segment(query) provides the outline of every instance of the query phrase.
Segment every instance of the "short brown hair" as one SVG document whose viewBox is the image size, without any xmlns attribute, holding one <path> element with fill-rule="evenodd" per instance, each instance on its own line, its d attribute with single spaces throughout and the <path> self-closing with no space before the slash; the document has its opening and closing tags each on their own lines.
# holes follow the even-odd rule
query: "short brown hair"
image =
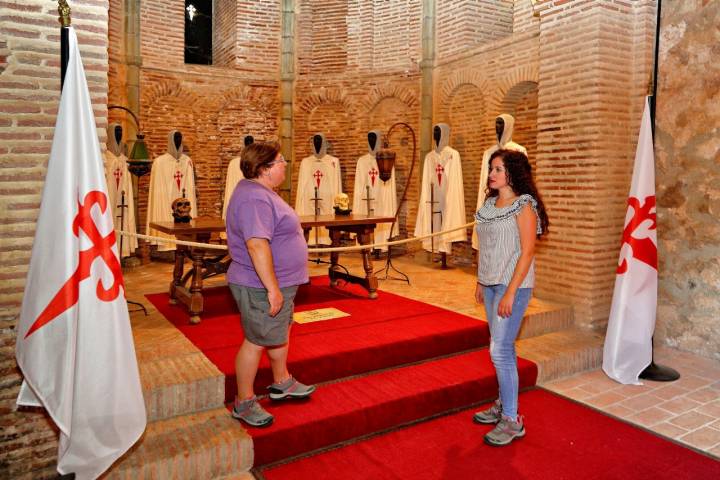
<svg viewBox="0 0 720 480">
<path fill-rule="evenodd" d="M 280 151 L 280 145 L 276 142 L 257 142 L 249 145 L 244 148 L 241 153 L 241 157 L 240 168 L 245 178 L 250 179 L 258 178 L 262 170 L 269 168 L 269 166 L 276 158 Z"/>
</svg>

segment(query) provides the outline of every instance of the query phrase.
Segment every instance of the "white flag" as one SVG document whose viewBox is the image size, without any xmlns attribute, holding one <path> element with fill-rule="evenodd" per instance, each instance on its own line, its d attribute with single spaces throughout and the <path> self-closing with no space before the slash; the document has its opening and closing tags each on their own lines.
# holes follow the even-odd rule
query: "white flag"
<svg viewBox="0 0 720 480">
<path fill-rule="evenodd" d="M 77 480 L 96 478 L 106 470 L 138 440 L 146 426 L 146 417 L 111 213 L 93 111 L 75 33 L 72 27 L 69 32 L 69 61 L 56 124 L 17 333 L 16 358 L 25 378 L 17 401 L 18 405 L 41 405 L 47 410 L 60 431 L 58 471 L 63 474 L 75 472 Z"/>
<path fill-rule="evenodd" d="M 619 263 L 605 341 L 603 359 L 603 369 L 609 377 L 623 384 L 639 384 L 639 374 L 652 362 L 652 338 L 655 326 L 657 302 L 657 246 L 655 180 L 654 158 L 652 132 L 648 100 L 646 98 L 637 148 L 620 253 Z"/>
</svg>

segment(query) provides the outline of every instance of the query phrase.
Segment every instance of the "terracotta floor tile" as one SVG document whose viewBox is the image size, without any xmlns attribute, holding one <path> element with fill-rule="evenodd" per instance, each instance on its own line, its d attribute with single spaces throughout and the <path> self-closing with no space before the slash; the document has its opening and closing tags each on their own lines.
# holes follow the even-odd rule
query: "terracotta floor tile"
<svg viewBox="0 0 720 480">
<path fill-rule="evenodd" d="M 620 418 L 626 418 L 631 415 L 635 414 L 635 411 L 623 406 L 620 404 L 615 404 L 610 406 L 601 408 L 601 410 L 607 413 Z"/>
<path fill-rule="evenodd" d="M 656 407 L 653 407 L 625 418 L 629 421 L 645 426 L 651 426 L 665 421 L 673 417 L 673 414 Z"/>
<path fill-rule="evenodd" d="M 703 449 L 707 450 L 720 444 L 720 430 L 708 427 L 704 427 L 691 432 L 679 438 L 682 441 L 697 448 Z"/>
<path fill-rule="evenodd" d="M 659 407 L 672 413 L 679 414 L 687 412 L 696 408 L 703 404 L 687 398 L 682 397 L 678 397 L 660 404 Z"/>
<path fill-rule="evenodd" d="M 668 422 L 662 422 L 651 427 L 653 431 L 669 438 L 676 439 L 681 436 L 687 433 L 687 430 L 686 430 Z"/>
<path fill-rule="evenodd" d="M 699 412 L 711 416 L 715 418 L 720 418 L 720 399 L 712 402 L 704 404 L 696 409 Z"/>
<path fill-rule="evenodd" d="M 652 394 L 657 396 L 663 399 L 668 400 L 675 398 L 673 397 L 681 396 L 687 394 L 690 390 L 674 385 L 667 385 L 653 390 Z"/>
<path fill-rule="evenodd" d="M 622 405 L 636 412 L 640 412 L 649 408 L 657 406 L 663 403 L 663 400 L 651 394 L 645 394 L 629 398 L 620 403 Z"/>
<path fill-rule="evenodd" d="M 544 386 L 555 391 L 564 391 L 583 385 L 588 381 L 581 375 L 575 375 L 575 376 L 553 381 L 546 384 Z"/>
<path fill-rule="evenodd" d="M 709 403 L 720 399 L 720 391 L 708 387 L 686 393 L 685 397 L 698 402 L 703 403 Z"/>
<path fill-rule="evenodd" d="M 697 375 L 685 375 L 675 382 L 672 382 L 673 385 L 684 388 L 688 390 L 693 390 L 701 388 L 706 387 L 714 382 L 710 379 L 701 377 Z"/>
<path fill-rule="evenodd" d="M 683 428 L 687 430 L 694 430 L 704 426 L 709 426 L 715 418 L 695 411 L 692 411 L 678 415 L 668 422 L 672 423 L 672 424 Z"/>
<path fill-rule="evenodd" d="M 708 450 L 707 452 L 720 460 L 720 445 L 718 445 Z"/>
<path fill-rule="evenodd" d="M 622 395 L 613 391 L 610 391 L 588 398 L 584 401 L 588 404 L 598 408 L 604 408 L 624 400 L 626 398 Z"/>
</svg>

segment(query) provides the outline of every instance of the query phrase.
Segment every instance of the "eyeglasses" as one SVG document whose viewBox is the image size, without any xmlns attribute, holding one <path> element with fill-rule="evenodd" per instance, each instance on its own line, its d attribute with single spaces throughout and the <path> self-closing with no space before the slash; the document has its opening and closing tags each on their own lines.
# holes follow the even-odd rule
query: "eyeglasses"
<svg viewBox="0 0 720 480">
<path fill-rule="evenodd" d="M 279 163 L 283 164 L 287 164 L 288 163 L 281 154 L 280 154 L 277 160 L 275 160 L 267 164 L 268 167 L 270 167 L 274 165 Z"/>
</svg>

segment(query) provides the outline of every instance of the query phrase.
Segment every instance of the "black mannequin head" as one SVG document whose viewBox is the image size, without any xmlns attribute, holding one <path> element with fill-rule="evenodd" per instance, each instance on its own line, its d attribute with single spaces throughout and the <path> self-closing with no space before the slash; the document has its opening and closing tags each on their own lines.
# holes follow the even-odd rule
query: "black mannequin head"
<svg viewBox="0 0 720 480">
<path fill-rule="evenodd" d="M 441 130 L 440 126 L 436 125 L 433 129 L 433 138 L 435 142 L 436 147 L 438 146 L 441 138 Z"/>
<path fill-rule="evenodd" d="M 120 145 L 122 140 L 122 136 L 123 132 L 122 131 L 122 126 L 118 125 L 116 125 L 114 129 L 114 136 L 116 141 L 118 145 Z"/>
<path fill-rule="evenodd" d="M 371 150 L 375 150 L 375 149 L 377 142 L 377 134 L 374 132 L 369 132 L 367 135 L 368 140 L 368 144 Z"/>
<path fill-rule="evenodd" d="M 173 138 L 174 144 L 176 149 L 179 149 L 182 143 L 182 136 L 181 132 L 177 131 L 176 131 L 173 136 Z"/>
<path fill-rule="evenodd" d="M 314 150 L 316 154 L 319 154 L 322 148 L 323 144 L 323 139 L 321 135 L 315 135 L 314 134 L 313 139 Z"/>
<path fill-rule="evenodd" d="M 251 144 L 254 143 L 254 138 L 252 135 L 248 135 L 244 137 L 244 146 L 246 147 Z"/>
<path fill-rule="evenodd" d="M 505 126 L 505 122 L 503 118 L 501 117 L 497 117 L 495 121 L 495 129 L 498 142 L 500 142 Z"/>
</svg>

